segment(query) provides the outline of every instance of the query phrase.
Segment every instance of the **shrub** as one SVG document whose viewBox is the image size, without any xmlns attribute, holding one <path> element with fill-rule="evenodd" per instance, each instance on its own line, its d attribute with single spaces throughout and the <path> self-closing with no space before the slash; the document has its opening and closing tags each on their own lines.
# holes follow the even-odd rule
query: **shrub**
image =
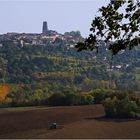
<svg viewBox="0 0 140 140">
<path fill-rule="evenodd" d="M 54 106 L 67 105 L 82 105 L 89 104 L 93 104 L 94 100 L 93 96 L 92 96 L 89 94 L 62 94 L 58 93 L 56 94 L 52 94 L 48 99 L 49 104 Z"/>
<path fill-rule="evenodd" d="M 135 101 L 139 108 L 140 108 L 140 97 L 135 96 L 131 96 L 131 98 L 134 102 Z"/>
<path fill-rule="evenodd" d="M 107 95 L 107 91 L 103 89 L 96 89 L 92 91 L 91 94 L 94 98 L 94 103 L 96 104 L 100 103 L 105 99 Z"/>
<path fill-rule="evenodd" d="M 82 105 L 89 104 L 87 102 L 86 95 L 84 94 L 79 94 L 79 98 L 78 96 L 79 100 L 79 103 L 77 104 Z"/>
<path fill-rule="evenodd" d="M 130 96 L 127 92 L 116 92 L 116 93 L 111 95 L 111 97 L 105 99 L 105 101 L 103 103 L 104 109 L 105 107 L 105 112 L 107 117 L 125 118 L 135 118 L 139 116 L 139 107 L 136 101 L 132 100 Z"/>
<path fill-rule="evenodd" d="M 77 95 L 75 94 L 67 94 L 65 95 L 66 97 L 65 101 L 66 99 L 65 103 L 66 101 L 66 105 L 76 105 L 77 103 Z"/>
<path fill-rule="evenodd" d="M 49 97 L 48 101 L 49 99 L 49 104 L 55 106 L 67 105 L 66 104 L 66 100 L 65 102 L 66 96 L 63 94 L 59 93 L 57 94 L 53 94 Z"/>
<path fill-rule="evenodd" d="M 122 100 L 121 99 L 119 103 L 118 101 L 117 109 L 118 117 L 122 118 L 125 117 L 131 118 L 135 118 L 137 113 L 138 113 L 138 107 L 135 101 L 130 100 L 128 96 L 126 97 Z"/>
<path fill-rule="evenodd" d="M 115 97 L 111 98 L 106 98 L 103 104 L 105 109 L 106 115 L 108 117 L 115 117 L 117 114 L 116 105 L 117 107 L 117 98 Z"/>
<path fill-rule="evenodd" d="M 75 100 L 75 105 L 80 105 L 93 104 L 94 100 L 94 97 L 92 95 L 88 94 L 78 94 L 74 97 L 76 97 Z"/>
<path fill-rule="evenodd" d="M 93 104 L 94 102 L 94 97 L 92 95 L 88 94 L 86 96 L 86 103 L 89 104 Z"/>
</svg>

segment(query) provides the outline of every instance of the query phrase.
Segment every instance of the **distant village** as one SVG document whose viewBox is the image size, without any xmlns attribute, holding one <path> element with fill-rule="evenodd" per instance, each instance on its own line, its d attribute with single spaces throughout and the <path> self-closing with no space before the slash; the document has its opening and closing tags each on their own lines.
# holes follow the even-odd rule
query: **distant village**
<svg viewBox="0 0 140 140">
<path fill-rule="evenodd" d="M 7 43 L 9 41 L 14 43 L 15 45 L 20 44 L 21 47 L 25 45 L 48 45 L 46 44 L 55 42 L 56 39 L 61 39 L 61 40 L 66 42 L 68 47 L 75 47 L 73 46 L 77 43 L 76 42 L 83 40 L 83 39 L 79 31 L 65 32 L 67 33 L 61 34 L 55 31 L 51 30 L 48 29 L 48 26 L 46 21 L 43 22 L 42 33 L 16 33 L 14 32 L 3 34 L 0 35 L 0 48 L 6 40 Z"/>
<path fill-rule="evenodd" d="M 44 21 L 43 24 L 42 29 L 42 33 L 14 33 L 14 32 L 3 34 L 0 35 L 0 47 L 2 47 L 4 42 L 11 42 L 15 44 L 16 45 L 20 45 L 18 46 L 23 47 L 25 45 L 41 45 L 45 46 L 49 44 L 49 43 L 51 44 L 55 43 L 57 39 L 61 40 L 66 43 L 67 48 L 74 48 L 75 44 L 80 41 L 82 41 L 85 39 L 81 36 L 80 31 L 76 31 L 66 32 L 63 34 L 61 34 L 55 31 L 51 30 L 48 29 L 48 25 L 46 21 Z M 117 66 L 112 66 L 112 71 L 113 69 L 117 69 L 119 70 L 123 69 L 123 67 L 122 65 L 115 65 Z M 107 60 L 107 58 L 105 56 L 103 60 L 105 63 Z M 123 66 L 125 67 L 129 67 L 128 63 L 127 65 Z M 119 53 L 124 53 L 124 50 L 123 50 Z M 94 56 L 93 59 L 96 59 L 96 56 Z M 110 68 L 108 68 L 108 71 L 110 71 Z M 106 51 L 108 50 L 106 47 Z"/>
</svg>

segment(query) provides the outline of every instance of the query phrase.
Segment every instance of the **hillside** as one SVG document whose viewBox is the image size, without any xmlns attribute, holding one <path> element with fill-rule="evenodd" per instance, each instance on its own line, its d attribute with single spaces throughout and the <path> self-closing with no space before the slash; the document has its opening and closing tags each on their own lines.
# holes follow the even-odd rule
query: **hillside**
<svg viewBox="0 0 140 140">
<path fill-rule="evenodd" d="M 91 52 L 85 51 L 81 52 L 77 52 L 77 50 L 70 46 L 74 43 L 67 44 L 68 42 L 61 39 L 57 39 L 52 43 L 47 43 L 46 45 L 42 45 L 24 44 L 23 46 L 15 44 L 13 41 L 3 41 L 2 45 L 0 48 L 0 83 L 3 84 L 4 83 L 10 85 L 9 95 L 5 102 L 10 102 L 12 97 L 16 101 L 25 102 L 29 100 L 44 99 L 53 93 L 73 93 L 88 92 L 96 88 L 103 88 L 109 90 L 109 89 L 126 90 L 140 91 L 140 65 L 139 63 L 140 47 L 137 47 L 132 50 L 121 51 L 118 55 L 114 56 L 112 63 L 112 69 L 110 69 L 111 59 L 111 52 L 107 48 L 106 44 L 101 41 L 101 46 L 98 51 L 98 53 L 95 51 Z"/>
<path fill-rule="evenodd" d="M 2 84 L 2 82 L 9 83 L 22 83 L 26 84 L 42 80 L 45 81 L 49 80 L 50 81 L 56 80 L 60 81 L 64 79 L 69 83 L 79 84 L 87 78 L 91 80 L 103 80 L 108 81 L 111 75 L 111 79 L 116 82 L 122 82 L 139 81 L 140 79 L 139 71 L 140 67 L 139 60 L 140 50 L 139 46 L 131 51 L 127 50 L 126 52 L 123 51 L 119 54 L 115 56 L 112 62 L 112 75 L 110 71 L 111 55 L 109 51 L 103 42 L 101 42 L 101 46 L 98 53 L 94 52 L 77 52 L 75 48 L 70 48 L 65 41 L 58 39 L 53 44 L 49 43 L 46 45 L 26 45 L 22 47 L 14 44 L 13 42 L 4 42 L 2 47 L 0 47 L 0 76 L 1 74 L 0 80 Z"/>
</svg>

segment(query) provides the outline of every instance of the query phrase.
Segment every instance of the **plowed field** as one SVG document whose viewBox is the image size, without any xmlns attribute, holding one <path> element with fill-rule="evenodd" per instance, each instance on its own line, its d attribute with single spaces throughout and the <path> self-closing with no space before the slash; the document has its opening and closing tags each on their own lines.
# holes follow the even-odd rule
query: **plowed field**
<svg viewBox="0 0 140 140">
<path fill-rule="evenodd" d="M 85 106 L 81 106 L 59 107 L 52 107 L 34 108 L 18 110 L 6 109 L 0 109 L 0 138 L 55 138 L 59 138 L 57 139 L 66 138 L 108 138 L 106 139 L 113 138 L 140 138 L 140 120 L 121 120 L 109 119 L 103 118 L 104 114 L 104 110 L 102 106 L 100 105 L 87 105 Z M 57 129 L 49 130 L 49 126 L 54 122 L 58 124 Z"/>
</svg>

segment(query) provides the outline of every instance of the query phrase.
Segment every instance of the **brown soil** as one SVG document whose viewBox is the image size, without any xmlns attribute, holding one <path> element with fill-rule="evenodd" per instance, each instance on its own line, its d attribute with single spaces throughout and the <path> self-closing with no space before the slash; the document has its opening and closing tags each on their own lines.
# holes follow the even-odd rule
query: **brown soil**
<svg viewBox="0 0 140 140">
<path fill-rule="evenodd" d="M 39 108 L 21 111 L 7 111 L 3 109 L 0 110 L 0 138 L 60 138 L 58 139 L 65 138 L 119 138 L 140 138 L 140 120 L 122 120 L 106 119 L 101 117 L 104 116 L 104 110 L 102 106 L 100 105 L 88 105 L 86 106 L 82 106 L 60 107 L 53 107 Z M 53 130 L 49 130 L 49 125 L 53 123 L 55 121 L 58 125 L 58 129 Z"/>
</svg>

